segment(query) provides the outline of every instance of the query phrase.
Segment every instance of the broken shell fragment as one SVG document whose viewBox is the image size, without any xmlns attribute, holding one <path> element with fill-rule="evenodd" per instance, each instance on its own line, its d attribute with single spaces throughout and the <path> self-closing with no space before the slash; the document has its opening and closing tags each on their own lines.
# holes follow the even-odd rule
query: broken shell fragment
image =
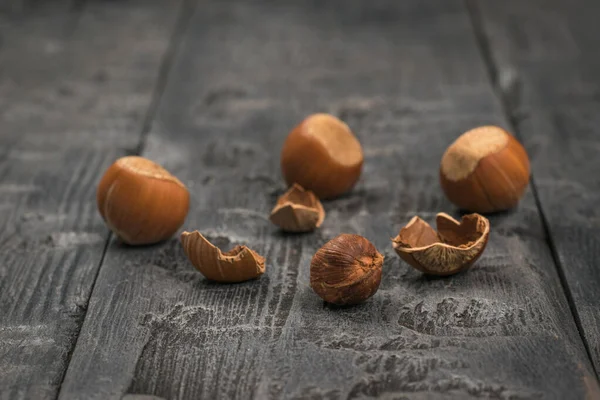
<svg viewBox="0 0 600 400">
<path fill-rule="evenodd" d="M 324 210 L 320 201 L 312 191 L 306 190 L 297 184 L 294 184 L 287 192 L 280 196 L 270 215 L 270 221 L 279 226 L 282 230 L 290 232 L 306 232 L 311 231 L 320 226 L 324 220 L 325 214 Z"/>
<path fill-rule="evenodd" d="M 191 262 L 207 279 L 219 282 L 229 283 L 246 281 L 257 277 L 261 275 L 265 272 L 265 258 L 259 255 L 254 251 L 245 246 L 236 246 L 232 249 L 224 253 L 218 248 L 211 243 L 198 231 L 192 232 L 183 232 L 181 235 L 181 240 L 185 253 Z"/>
<path fill-rule="evenodd" d="M 409 222 L 392 241 L 394 250 L 406 262 L 415 268 L 427 274 L 444 276 L 460 272 L 470 267 L 482 254 L 488 241 L 490 226 L 488 219 L 478 214 L 463 215 L 461 222 L 444 213 L 439 213 L 436 218 L 437 232 L 426 222 L 417 216 L 413 217 Z"/>
</svg>

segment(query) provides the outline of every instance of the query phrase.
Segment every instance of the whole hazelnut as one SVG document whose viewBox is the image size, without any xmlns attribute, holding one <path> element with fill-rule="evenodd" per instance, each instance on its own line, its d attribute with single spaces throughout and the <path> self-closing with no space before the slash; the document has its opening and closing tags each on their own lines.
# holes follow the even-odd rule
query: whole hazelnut
<svg viewBox="0 0 600 400">
<path fill-rule="evenodd" d="M 360 177 L 363 161 L 363 152 L 360 144 L 347 125 L 337 118 L 328 114 L 320 113 L 309 116 L 291 131 L 284 144 L 281 154 L 281 166 L 283 175 L 288 185 L 297 183 L 304 188 L 313 192 L 320 198 L 332 198 L 340 195 L 351 189 Z"/>
<path fill-rule="evenodd" d="M 310 268 L 310 286 L 324 301 L 339 305 L 348 305 L 361 303 L 377 292 L 380 283 L 384 256 L 379 253 L 373 244 L 363 237 L 355 234 L 342 234 L 333 239 L 320 248 L 313 257 Z"/>
<path fill-rule="evenodd" d="M 97 192 L 97 203 L 100 214 L 110 229 L 124 242 L 132 245 L 151 244 L 167 239 L 177 231 L 184 221 L 189 208 L 189 193 L 184 184 L 159 165 L 145 158 L 136 156 L 127 156 L 119 159 L 108 168 L 99 184 Z"/>
<path fill-rule="evenodd" d="M 529 182 L 530 166 L 528 155 L 522 145 L 510 134 L 501 128 L 494 126 L 483 126 L 471 130 L 460 136 L 446 151 L 442 157 L 440 171 L 440 180 L 442 188 L 448 199 L 457 206 L 462 209 L 480 213 L 486 213 L 506 210 L 517 205 Z"/>
</svg>

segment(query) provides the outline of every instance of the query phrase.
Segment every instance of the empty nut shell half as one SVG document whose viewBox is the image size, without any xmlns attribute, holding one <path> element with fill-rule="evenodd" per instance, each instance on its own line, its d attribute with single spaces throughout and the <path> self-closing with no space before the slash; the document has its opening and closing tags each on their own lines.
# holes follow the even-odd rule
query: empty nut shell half
<svg viewBox="0 0 600 400">
<path fill-rule="evenodd" d="M 444 276 L 460 272 L 471 266 L 482 254 L 488 241 L 490 226 L 488 219 L 478 214 L 463 215 L 461 222 L 444 213 L 438 213 L 436 219 L 438 231 L 434 231 L 429 224 L 417 216 L 413 217 L 409 223 L 401 229 L 400 233 L 392 240 L 394 249 L 403 260 L 415 268 L 427 274 Z"/>
<path fill-rule="evenodd" d="M 297 184 L 294 184 L 287 192 L 280 196 L 270 216 L 270 220 L 284 231 L 293 232 L 307 232 L 319 227 L 323 222 L 325 214 L 322 204 L 312 191 L 306 190 Z"/>
<path fill-rule="evenodd" d="M 232 249 L 224 253 L 218 248 L 211 243 L 198 231 L 192 232 L 183 232 L 181 235 L 181 240 L 185 253 L 195 267 L 208 279 L 219 282 L 228 283 L 241 282 L 256 278 L 265 273 L 265 258 L 259 255 L 254 251 L 245 246 L 236 246 Z"/>
</svg>

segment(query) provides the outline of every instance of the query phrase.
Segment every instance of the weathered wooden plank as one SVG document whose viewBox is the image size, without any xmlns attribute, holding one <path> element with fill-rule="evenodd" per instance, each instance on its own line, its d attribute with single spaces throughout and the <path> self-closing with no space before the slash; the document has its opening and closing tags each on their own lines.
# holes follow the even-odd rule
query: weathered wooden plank
<svg viewBox="0 0 600 400">
<path fill-rule="evenodd" d="M 117 156 L 138 145 L 145 115 L 151 103 L 161 61 L 166 51 L 175 25 L 178 3 L 166 4 L 160 1 L 91 4 L 82 14 L 64 12 L 64 8 L 48 6 L 19 18 L 7 17 L 1 23 L 2 47 L 0 53 L 0 399 L 48 399 L 56 397 L 85 314 L 87 303 L 108 238 L 108 230 L 96 217 L 95 192 L 98 176 Z"/>
<path fill-rule="evenodd" d="M 584 398 L 598 393 L 598 387 L 564 295 L 544 234 L 532 193 L 528 191 L 517 211 L 492 217 L 491 243 L 476 269 L 448 279 L 427 279 L 398 260 L 391 249 L 390 238 L 415 213 L 431 218 L 437 211 L 453 211 L 437 185 L 438 163 L 446 146 L 461 132 L 480 123 L 506 124 L 480 58 L 466 10 L 459 1 L 282 2 L 204 1 L 193 18 L 149 136 L 145 155 L 163 164 L 191 187 L 192 207 L 184 228 L 199 229 L 223 247 L 246 243 L 268 258 L 267 273 L 257 281 L 228 285 L 206 282 L 187 261 L 176 238 L 153 247 L 130 248 L 111 242 L 90 301 L 88 313 L 59 397 L 117 399 L 123 396 L 150 395 L 165 398 L 402 398 Z M 327 110 L 345 118 L 365 146 L 366 162 L 363 179 L 351 194 L 325 204 L 327 218 L 321 230 L 309 235 L 281 235 L 265 218 L 283 187 L 279 172 L 279 150 L 289 130 L 308 113 Z M 343 231 L 366 235 L 386 256 L 381 290 L 367 303 L 350 309 L 327 306 L 308 288 L 310 258 L 325 241 Z"/>
<path fill-rule="evenodd" d="M 524 2 L 513 1 L 500 3 L 471 1 L 472 6 L 478 6 L 484 19 L 483 26 L 498 74 L 498 79 L 504 91 L 514 98 L 512 106 L 525 114 L 533 107 L 555 106 L 592 101 L 597 101 L 600 88 L 597 71 L 600 66 L 600 56 L 593 50 L 597 43 L 597 34 L 596 17 L 600 11 L 600 4 L 592 0 L 578 0 L 566 3 L 556 0 L 548 2 L 536 0 Z"/>
<path fill-rule="evenodd" d="M 7 0 L 0 3 L 0 13 L 3 14 L 11 14 L 11 15 L 23 13 L 27 7 L 27 0 Z"/>
<path fill-rule="evenodd" d="M 533 1 L 481 2 L 482 25 L 498 77 L 512 75 L 511 82 L 500 82 L 499 88 L 509 99 L 509 113 L 514 117 L 519 132 L 532 157 L 532 165 L 538 197 L 549 231 L 557 258 L 580 323 L 581 329 L 597 371 L 600 371 L 600 274 L 597 261 L 600 256 L 600 214 L 597 206 L 600 200 L 600 162 L 596 154 L 600 148 L 600 71 L 600 57 L 597 51 L 598 39 L 597 16 L 600 12 L 600 2 L 579 0 L 571 3 Z M 521 88 L 516 93 L 511 86 Z"/>
<path fill-rule="evenodd" d="M 14 20 L 28 18 L 35 16 L 39 17 L 43 15 L 48 15 L 51 19 L 55 19 L 58 12 L 60 9 L 65 15 L 70 13 L 78 15 L 83 5 L 86 0 L 54 0 L 50 1 L 22 0 L 3 0 L 0 4 L 0 19 L 10 19 Z"/>
</svg>

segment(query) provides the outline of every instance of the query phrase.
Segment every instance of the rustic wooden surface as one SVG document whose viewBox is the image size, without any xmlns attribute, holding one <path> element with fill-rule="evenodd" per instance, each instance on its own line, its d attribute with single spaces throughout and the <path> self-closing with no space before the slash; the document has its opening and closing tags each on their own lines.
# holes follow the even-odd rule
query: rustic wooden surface
<svg viewBox="0 0 600 400">
<path fill-rule="evenodd" d="M 595 19 L 600 13 L 600 2 L 579 0 L 572 3 L 557 1 L 526 1 L 511 0 L 504 2 L 482 2 L 479 12 L 482 29 L 496 70 L 497 86 L 506 98 L 508 110 L 523 141 L 532 156 L 534 181 L 556 259 L 567 284 L 567 292 L 574 306 L 574 313 L 596 369 L 600 372 L 600 302 L 598 298 L 600 283 L 600 269 L 597 261 L 600 257 L 600 167 L 596 161 L 600 143 L 600 56 L 597 50 L 599 34 Z"/>
<path fill-rule="evenodd" d="M 556 12 L 543 12 L 533 3 L 394 0 L 320 2 L 216 0 L 170 2 L 155 0 L 30 3 L 20 11 L 0 13 L 0 398 L 122 399 L 253 398 L 399 398 L 422 399 L 508 398 L 593 399 L 600 396 L 592 362 L 599 362 L 595 259 L 599 221 L 592 206 L 600 196 L 592 152 L 597 148 L 597 55 L 593 54 L 595 24 L 592 13 L 577 12 L 556 0 Z M 461 132 L 484 122 L 516 129 L 532 157 L 534 183 L 516 210 L 491 216 L 493 232 L 481 261 L 471 271 L 446 279 L 426 278 L 397 259 L 388 240 L 415 213 L 431 220 L 437 211 L 456 212 L 439 191 L 436 172 L 444 149 Z M 160 245 L 132 248 L 111 239 L 95 209 L 94 190 L 104 168 L 119 155 L 138 152 L 163 164 L 189 186 L 193 201 L 184 229 L 199 229 L 224 248 L 243 242 L 267 257 L 267 272 L 260 280 L 232 285 L 207 283 L 186 260 L 176 237 Z M 348 122 L 363 144 L 367 161 L 361 181 L 352 193 L 324 204 L 328 215 L 321 230 L 308 235 L 282 235 L 265 218 L 284 186 L 278 168 L 279 149 L 288 131 L 309 112 L 330 111 Z M 386 257 L 381 288 L 366 304 L 348 308 L 326 306 L 308 287 L 308 266 L 312 255 L 324 242 L 343 231 L 367 236 Z M 563 59 L 551 51 L 567 51 Z"/>
<path fill-rule="evenodd" d="M 113 160 L 138 145 L 146 114 L 151 105 L 161 63 L 168 48 L 177 17 L 177 7 L 166 7 L 162 1 L 141 0 L 137 2 L 90 4 L 83 10 L 73 9 L 68 2 L 51 2 L 35 9 L 25 17 L 21 14 L 1 15 L 0 48 L 0 399 L 40 399 L 56 397 L 81 327 L 108 237 L 104 224 L 96 217 L 95 192 L 98 178 Z"/>
</svg>

